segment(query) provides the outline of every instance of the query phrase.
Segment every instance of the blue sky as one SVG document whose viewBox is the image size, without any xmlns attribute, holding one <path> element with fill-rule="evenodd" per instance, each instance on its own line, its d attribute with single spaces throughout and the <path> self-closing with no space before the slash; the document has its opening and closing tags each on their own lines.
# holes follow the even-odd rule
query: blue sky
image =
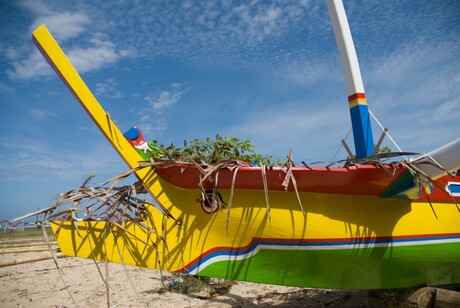
<svg viewBox="0 0 460 308">
<path fill-rule="evenodd" d="M 293 149 L 294 161 L 331 161 L 351 126 L 341 66 L 325 1 L 179 1 L 72 1 L 0 0 L 0 158 L 0 220 L 12 218 L 52 204 L 56 194 L 75 188 L 90 174 L 97 174 L 96 183 L 124 171 L 125 166 L 33 45 L 30 32 L 44 22 L 98 99 L 123 131 L 136 124 L 142 127 L 146 138 L 179 145 L 186 139 L 213 137 L 217 134 L 251 140 L 258 152 L 282 159 Z M 344 0 L 360 64 L 369 107 L 404 151 L 428 152 L 460 136 L 460 1 L 376 0 Z M 374 140 L 379 136 L 378 126 L 374 121 Z M 346 153 L 341 149 L 336 159 L 346 158 Z"/>
</svg>

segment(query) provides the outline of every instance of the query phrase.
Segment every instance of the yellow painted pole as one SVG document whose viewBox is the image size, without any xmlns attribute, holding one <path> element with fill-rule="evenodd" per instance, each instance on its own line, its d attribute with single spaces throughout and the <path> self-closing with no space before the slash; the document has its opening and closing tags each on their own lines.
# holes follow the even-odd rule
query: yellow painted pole
<svg viewBox="0 0 460 308">
<path fill-rule="evenodd" d="M 138 167 L 140 159 L 139 155 L 126 139 L 105 110 L 101 106 L 67 57 L 43 23 L 33 33 L 33 39 L 36 46 L 64 83 L 74 95 L 79 102 L 110 143 L 130 168 Z M 152 168 L 145 168 L 136 172 L 137 177 L 142 180 L 154 198 L 155 198 L 152 185 L 155 174 Z"/>
</svg>

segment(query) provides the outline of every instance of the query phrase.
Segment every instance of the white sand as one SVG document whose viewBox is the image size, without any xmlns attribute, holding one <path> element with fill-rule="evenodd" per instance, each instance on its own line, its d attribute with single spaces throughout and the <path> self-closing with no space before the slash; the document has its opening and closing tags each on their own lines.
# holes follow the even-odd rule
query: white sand
<svg viewBox="0 0 460 308">
<path fill-rule="evenodd" d="M 369 307 L 374 306 L 388 307 L 389 297 L 382 291 L 368 296 L 368 291 L 341 291 L 309 289 L 269 285 L 245 282 L 236 282 L 232 285 L 229 281 L 210 280 L 216 290 L 225 284 L 232 286 L 227 290 L 222 289 L 217 292 L 211 292 L 209 286 L 196 294 L 184 294 L 170 290 L 172 279 L 172 273 L 163 273 L 163 280 L 159 271 L 136 267 L 126 266 L 126 272 L 122 264 L 109 264 L 110 307 L 265 307 L 269 306 L 284 307 Z M 9 266 L 0 267 L 0 307 L 75 307 L 74 301 L 81 307 L 107 307 L 106 289 L 95 262 L 90 260 L 67 257 L 57 260 L 63 271 L 66 284 L 64 284 L 52 259 Z M 28 252 L 22 253 L 1 251 L 0 256 L 0 263 L 10 260 L 39 256 L 51 256 L 49 251 Z M 43 238 L 33 239 L 29 245 L 44 245 Z M 100 271 L 104 274 L 106 265 L 102 262 L 97 262 Z M 0 248 L 13 247 L 11 243 L 0 242 Z"/>
</svg>

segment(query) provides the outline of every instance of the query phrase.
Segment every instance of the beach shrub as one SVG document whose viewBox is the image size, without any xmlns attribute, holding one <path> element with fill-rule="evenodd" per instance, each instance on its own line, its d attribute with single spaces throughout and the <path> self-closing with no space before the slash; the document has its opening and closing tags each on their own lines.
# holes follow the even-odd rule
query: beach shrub
<svg viewBox="0 0 460 308">
<path fill-rule="evenodd" d="M 213 297 L 219 296 L 223 294 L 228 293 L 233 285 L 237 284 L 237 282 L 231 280 L 211 278 L 202 276 L 192 275 L 174 274 L 172 280 L 169 286 L 170 291 L 179 293 L 184 294 L 193 294 L 205 292 L 208 296 Z"/>
</svg>

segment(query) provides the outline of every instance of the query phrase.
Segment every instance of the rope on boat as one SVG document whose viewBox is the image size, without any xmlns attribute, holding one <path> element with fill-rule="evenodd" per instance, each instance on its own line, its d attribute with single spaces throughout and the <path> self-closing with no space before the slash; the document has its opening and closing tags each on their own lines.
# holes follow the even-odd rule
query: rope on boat
<svg viewBox="0 0 460 308">
<path fill-rule="evenodd" d="M 399 153 L 405 153 L 399 146 L 389 133 L 388 131 L 371 111 L 369 108 L 369 113 L 378 125 L 382 130 L 383 134 L 382 136 L 388 136 L 388 137 L 395 146 L 398 149 Z M 339 162 L 341 162 L 335 160 L 340 150 L 343 146 L 343 143 L 341 143 L 338 148 L 330 162 L 329 161 L 330 165 L 333 165 Z M 352 131 L 351 127 L 343 140 L 346 141 Z M 376 155 L 371 155 L 374 156 Z"/>
<path fill-rule="evenodd" d="M 341 142 L 336 152 L 330 162 L 331 162 L 331 163 L 335 161 L 336 157 L 338 154 L 340 150 L 343 146 L 343 142 L 342 144 Z M 343 140 L 346 140 L 349 136 L 352 131 L 351 127 Z"/>
<path fill-rule="evenodd" d="M 376 122 L 380 127 L 383 130 L 381 131 L 385 131 L 385 129 L 384 127 L 376 117 L 371 111 L 369 108 L 369 113 Z M 385 132 L 385 135 L 389 137 L 389 138 L 393 143 L 395 145 L 399 152 L 403 152 L 402 150 L 391 136 L 388 132 Z"/>
</svg>

